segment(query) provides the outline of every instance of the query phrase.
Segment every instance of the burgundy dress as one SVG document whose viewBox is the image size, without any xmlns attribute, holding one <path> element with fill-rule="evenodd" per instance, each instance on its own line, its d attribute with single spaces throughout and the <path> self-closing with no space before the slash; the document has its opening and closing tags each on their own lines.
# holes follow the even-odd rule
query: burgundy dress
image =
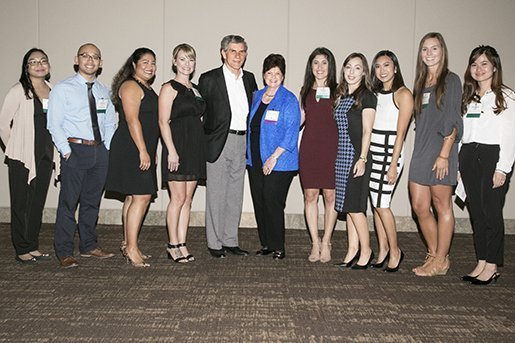
<svg viewBox="0 0 515 343">
<path fill-rule="evenodd" d="M 330 99 L 321 99 L 317 102 L 315 98 L 316 90 L 312 89 L 308 94 L 304 108 L 305 114 L 305 125 L 299 152 L 299 173 L 303 189 L 335 189 L 335 161 L 337 153 L 338 141 L 338 130 L 333 115 L 333 101 Z"/>
</svg>

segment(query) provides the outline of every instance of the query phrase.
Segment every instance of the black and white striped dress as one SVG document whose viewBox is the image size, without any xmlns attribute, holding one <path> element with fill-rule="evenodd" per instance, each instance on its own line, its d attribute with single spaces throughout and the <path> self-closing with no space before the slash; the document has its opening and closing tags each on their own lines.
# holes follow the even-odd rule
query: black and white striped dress
<svg viewBox="0 0 515 343">
<path fill-rule="evenodd" d="M 389 208 L 395 185 L 388 184 L 387 173 L 391 163 L 395 141 L 397 134 L 397 126 L 399 114 L 399 110 L 394 101 L 393 92 L 381 92 L 376 95 L 378 99 L 374 124 L 371 139 L 370 151 L 372 156 L 372 171 L 370 179 L 370 194 L 373 206 L 377 208 Z M 397 163 L 397 170 L 399 175 L 404 165 L 404 145 Z"/>
</svg>

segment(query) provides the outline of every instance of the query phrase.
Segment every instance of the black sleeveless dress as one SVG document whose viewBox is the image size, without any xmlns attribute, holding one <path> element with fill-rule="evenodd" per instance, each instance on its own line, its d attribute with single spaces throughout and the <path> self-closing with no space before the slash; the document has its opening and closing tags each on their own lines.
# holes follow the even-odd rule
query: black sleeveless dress
<svg viewBox="0 0 515 343">
<path fill-rule="evenodd" d="M 179 169 L 173 172 L 169 172 L 167 164 L 168 156 L 168 151 L 165 144 L 163 144 L 161 164 L 162 168 L 162 187 L 166 189 L 168 181 L 198 181 L 206 178 L 206 164 L 204 136 L 204 132 L 202 120 L 206 105 L 204 100 L 196 94 L 193 90 L 174 80 L 170 80 L 167 84 L 174 88 L 177 92 L 176 98 L 174 99 L 171 111 L 170 124 L 173 143 L 179 157 Z M 192 86 L 197 89 L 196 85 Z"/>
<path fill-rule="evenodd" d="M 147 151 L 150 156 L 151 165 L 148 170 L 143 171 L 139 168 L 140 162 L 139 151 L 130 134 L 124 111 L 122 106 L 120 106 L 119 113 L 119 124 L 111 142 L 108 175 L 106 185 L 106 190 L 128 195 L 132 195 L 157 194 L 157 182 L 155 158 L 159 136 L 158 115 L 158 97 L 154 90 L 146 87 L 138 82 L 144 93 L 144 97 L 141 101 L 138 117 L 141 124 L 142 131 Z"/>
</svg>

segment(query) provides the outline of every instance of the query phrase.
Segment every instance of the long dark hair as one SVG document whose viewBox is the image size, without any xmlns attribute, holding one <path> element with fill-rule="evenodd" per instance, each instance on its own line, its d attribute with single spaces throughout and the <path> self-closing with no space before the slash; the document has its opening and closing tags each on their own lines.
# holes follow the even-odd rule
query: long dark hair
<svg viewBox="0 0 515 343">
<path fill-rule="evenodd" d="M 383 83 L 376 77 L 375 68 L 376 63 L 379 58 L 384 56 L 389 58 L 393 61 L 394 69 L 395 74 L 393 79 L 391 91 L 395 92 L 399 89 L 405 86 L 398 59 L 396 55 L 392 51 L 386 50 L 382 50 L 377 53 L 374 58 L 371 64 L 371 72 L 370 70 L 371 78 L 372 90 L 377 93 L 383 89 Z"/>
<path fill-rule="evenodd" d="M 414 113 L 420 113 L 422 109 L 422 98 L 428 74 L 428 69 L 421 56 L 421 53 L 425 40 L 432 38 L 436 38 L 439 42 L 442 52 L 442 57 L 437 70 L 436 74 L 435 95 L 437 108 L 441 108 L 443 96 L 445 92 L 446 86 L 445 81 L 449 72 L 448 65 L 448 51 L 443 36 L 437 32 L 431 32 L 424 35 L 419 44 L 417 58 L 415 82 L 413 91 L 414 99 Z"/>
<path fill-rule="evenodd" d="M 368 62 L 363 54 L 356 52 L 349 55 L 345 60 L 342 66 L 340 76 L 340 82 L 336 89 L 335 100 L 335 105 L 337 105 L 337 101 L 342 97 L 349 95 L 349 90 L 347 82 L 344 76 L 344 71 L 345 67 L 349 62 L 352 58 L 358 58 L 362 61 L 363 67 L 363 75 L 359 86 L 353 93 L 354 98 L 355 102 L 354 106 L 360 108 L 362 103 L 363 93 L 367 90 L 371 91 L 371 87 Z"/>
<path fill-rule="evenodd" d="M 476 102 L 480 102 L 480 98 L 478 94 L 479 86 L 478 82 L 472 78 L 471 71 L 470 73 L 471 66 L 483 53 L 493 66 L 493 72 L 491 88 L 492 92 L 494 93 L 496 98 L 495 103 L 494 113 L 499 114 L 505 110 L 507 105 L 502 91 L 510 88 L 503 84 L 502 73 L 502 67 L 500 57 L 495 48 L 487 45 L 481 45 L 472 50 L 470 55 L 464 77 L 463 93 L 462 98 L 462 113 L 465 114 L 467 110 L 467 106 L 473 101 Z"/>
<path fill-rule="evenodd" d="M 125 81 L 129 79 L 133 79 L 135 71 L 134 67 L 142 57 L 143 55 L 147 54 L 151 54 L 155 59 L 156 57 L 155 53 L 149 48 L 142 47 L 135 50 L 127 60 L 118 72 L 113 78 L 112 85 L 111 89 L 112 89 L 111 99 L 117 111 L 121 105 L 121 101 L 119 98 L 118 93 L 121 86 Z M 149 84 L 153 83 L 155 79 L 155 75 L 149 80 Z"/>
<path fill-rule="evenodd" d="M 27 100 L 28 99 L 32 99 L 32 95 L 37 97 L 31 80 L 28 71 L 28 62 L 31 54 L 35 52 L 39 52 L 43 54 L 48 62 L 48 56 L 42 49 L 36 48 L 32 48 L 25 54 L 22 61 L 21 74 L 19 80 L 23 88 Z M 45 80 L 48 81 L 50 80 L 50 72 L 45 76 Z"/>
<path fill-rule="evenodd" d="M 328 49 L 324 47 L 318 47 L 311 53 L 307 61 L 306 65 L 303 85 L 301 89 L 300 96 L 301 104 L 302 108 L 304 108 L 309 91 L 311 90 L 315 82 L 315 78 L 313 74 L 312 63 L 316 56 L 321 55 L 327 59 L 328 63 L 328 74 L 326 82 L 326 86 L 330 88 L 331 98 L 334 100 L 335 91 L 337 86 L 337 75 L 335 59 L 333 53 Z"/>
</svg>

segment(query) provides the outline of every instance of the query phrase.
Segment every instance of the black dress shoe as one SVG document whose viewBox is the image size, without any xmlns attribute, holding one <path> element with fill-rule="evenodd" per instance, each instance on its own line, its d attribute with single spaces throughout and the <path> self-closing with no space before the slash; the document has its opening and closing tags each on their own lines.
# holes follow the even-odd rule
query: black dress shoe
<svg viewBox="0 0 515 343">
<path fill-rule="evenodd" d="M 283 251 L 274 251 L 272 257 L 275 260 L 280 260 L 285 258 L 285 252 Z"/>
<path fill-rule="evenodd" d="M 403 261 L 404 255 L 403 251 L 401 250 L 400 254 L 400 258 L 398 263 L 396 267 L 392 268 L 389 268 L 388 266 L 383 270 L 386 272 L 397 272 L 402 261 Z"/>
<path fill-rule="evenodd" d="M 493 282 L 494 284 L 497 280 L 497 279 L 502 275 L 496 272 L 487 280 L 480 280 L 476 278 L 470 282 L 473 284 L 476 285 L 487 285 Z"/>
<path fill-rule="evenodd" d="M 467 282 L 472 282 L 476 279 L 477 275 L 475 276 L 465 275 L 461 277 L 461 280 Z"/>
<path fill-rule="evenodd" d="M 216 258 L 224 258 L 226 257 L 225 252 L 223 249 L 214 249 L 208 248 L 209 251 L 211 255 L 212 256 Z"/>
<path fill-rule="evenodd" d="M 256 252 L 256 256 L 265 256 L 273 253 L 273 251 L 268 249 L 269 248 L 263 248 L 261 249 Z"/>
<path fill-rule="evenodd" d="M 222 250 L 225 252 L 228 252 L 234 255 L 245 256 L 249 255 L 248 251 L 240 249 L 238 246 L 232 247 L 222 246 Z"/>
<path fill-rule="evenodd" d="M 379 269 L 383 268 L 383 267 L 385 263 L 389 258 L 390 251 L 389 253 L 389 250 L 385 257 L 381 262 L 377 262 L 373 264 L 371 264 L 371 268 L 374 268 Z"/>
<path fill-rule="evenodd" d="M 371 253 L 368 261 L 365 265 L 361 265 L 357 263 L 351 267 L 351 269 L 356 270 L 364 270 L 369 268 L 374 257 L 374 253 L 372 251 Z"/>
<path fill-rule="evenodd" d="M 352 267 L 353 264 L 359 259 L 360 251 L 358 250 L 354 256 L 350 261 L 346 262 L 345 261 L 338 263 L 333 264 L 338 267 L 343 269 Z"/>
</svg>

